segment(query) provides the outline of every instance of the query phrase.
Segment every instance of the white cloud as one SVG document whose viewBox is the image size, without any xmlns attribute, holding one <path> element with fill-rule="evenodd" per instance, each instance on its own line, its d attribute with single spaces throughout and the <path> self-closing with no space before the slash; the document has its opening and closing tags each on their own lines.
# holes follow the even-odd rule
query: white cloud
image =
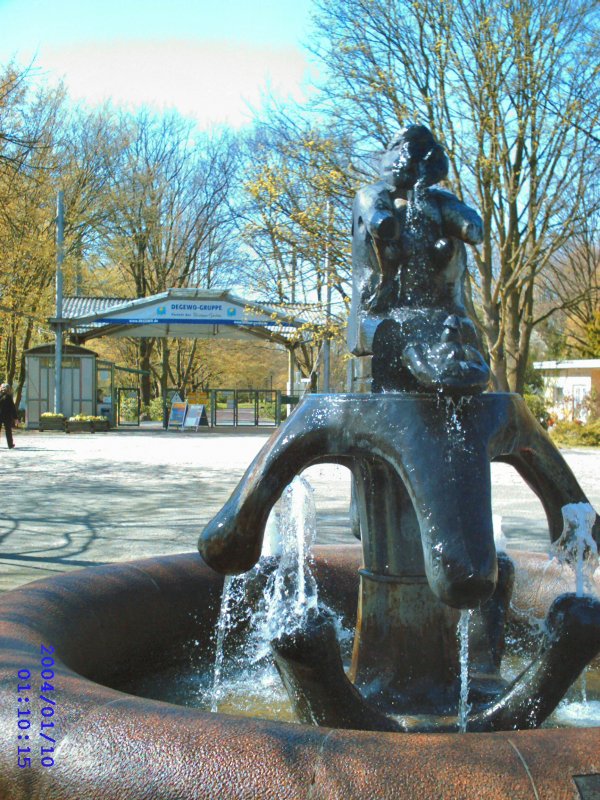
<svg viewBox="0 0 600 800">
<path fill-rule="evenodd" d="M 38 53 L 35 64 L 51 78 L 63 78 L 71 98 L 95 105 L 109 100 L 116 105 L 138 106 L 144 104 L 161 110 L 176 107 L 183 115 L 195 117 L 203 127 L 219 122 L 238 127 L 248 121 L 248 104 L 256 107 L 267 84 L 277 96 L 300 98 L 308 69 L 306 58 L 298 48 L 278 48 L 228 42 L 206 42 L 186 40 L 131 41 L 122 40 L 113 42 L 94 42 L 63 46 L 59 48 L 43 46 Z"/>
</svg>

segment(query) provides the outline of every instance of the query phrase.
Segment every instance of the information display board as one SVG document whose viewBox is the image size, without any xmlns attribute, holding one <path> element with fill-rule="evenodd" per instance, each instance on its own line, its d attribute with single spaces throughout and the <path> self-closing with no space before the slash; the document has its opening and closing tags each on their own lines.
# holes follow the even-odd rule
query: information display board
<svg viewBox="0 0 600 800">
<path fill-rule="evenodd" d="M 168 428 L 174 427 L 183 428 L 185 421 L 188 406 L 187 402 L 172 402 L 168 423 Z"/>
<path fill-rule="evenodd" d="M 192 391 L 188 392 L 186 396 L 188 403 L 193 404 L 202 404 L 207 405 L 209 401 L 210 397 L 210 393 L 206 391 L 201 391 Z"/>
<path fill-rule="evenodd" d="M 184 428 L 191 428 L 198 430 L 199 426 L 204 425 L 208 426 L 208 420 L 206 412 L 206 408 L 204 404 L 189 404 L 184 423 Z"/>
</svg>

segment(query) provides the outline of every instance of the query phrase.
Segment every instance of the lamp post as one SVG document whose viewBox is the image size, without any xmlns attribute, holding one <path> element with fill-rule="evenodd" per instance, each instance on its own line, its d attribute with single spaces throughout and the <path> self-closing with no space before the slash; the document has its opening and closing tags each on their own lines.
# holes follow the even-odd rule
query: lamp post
<svg viewBox="0 0 600 800">
<path fill-rule="evenodd" d="M 331 345 L 330 332 L 331 310 L 332 292 L 331 281 L 330 258 L 330 240 L 331 230 L 330 219 L 331 205 L 328 199 L 326 207 L 326 234 L 324 268 L 326 280 L 326 321 L 325 338 L 323 344 L 323 388 L 324 392 L 330 392 L 330 377 Z"/>
<path fill-rule="evenodd" d="M 55 344 L 55 386 L 54 409 L 55 413 L 61 413 L 62 407 L 62 341 L 63 287 L 64 235 L 64 190 L 59 190 L 57 197 L 56 230 L 56 303 Z"/>
</svg>

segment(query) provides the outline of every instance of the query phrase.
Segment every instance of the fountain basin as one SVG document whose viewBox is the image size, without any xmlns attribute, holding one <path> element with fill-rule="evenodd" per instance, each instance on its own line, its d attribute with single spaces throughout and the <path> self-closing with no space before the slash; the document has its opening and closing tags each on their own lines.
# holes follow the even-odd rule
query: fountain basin
<svg viewBox="0 0 600 800">
<path fill-rule="evenodd" d="M 401 734 L 329 729 L 210 713 L 126 694 L 115 688 L 164 665 L 189 658 L 195 642 L 211 643 L 222 590 L 222 577 L 210 570 L 197 555 L 186 554 L 83 570 L 27 585 L 0 598 L 0 720 L 0 797 L 4 800 L 121 800 L 271 797 L 276 798 L 448 798 L 595 798 L 600 787 L 600 728 L 558 729 L 485 734 Z M 357 546 L 316 548 L 316 574 L 322 599 L 351 618 L 355 615 L 361 549 Z M 546 565 L 543 558 L 515 554 L 517 562 L 516 605 L 527 609 L 532 603 L 531 587 Z M 25 692 L 18 692 L 20 669 L 31 673 L 29 697 L 30 728 L 18 727 Z M 53 650 L 53 692 L 42 692 L 41 645 Z M 56 731 L 52 766 L 41 766 L 41 746 L 52 747 L 39 733 Z M 19 769 L 17 747 L 30 746 L 31 765 Z M 543 614 L 544 596 L 538 591 L 534 603 Z M 51 699 L 55 701 L 51 717 L 41 713 Z M 55 721 L 55 727 L 41 727 L 42 721 Z"/>
</svg>

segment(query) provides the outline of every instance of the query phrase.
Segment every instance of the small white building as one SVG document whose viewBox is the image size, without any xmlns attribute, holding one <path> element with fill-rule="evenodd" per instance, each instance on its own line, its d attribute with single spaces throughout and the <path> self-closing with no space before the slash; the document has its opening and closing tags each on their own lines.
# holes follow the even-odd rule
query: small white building
<svg viewBox="0 0 600 800">
<path fill-rule="evenodd" d="M 63 345 L 61 411 L 67 417 L 77 414 L 96 415 L 96 353 L 86 348 L 69 344 Z M 55 375 L 55 344 L 44 344 L 25 351 L 27 380 L 26 389 L 26 424 L 28 428 L 38 428 L 41 414 L 54 411 Z"/>
<path fill-rule="evenodd" d="M 600 417 L 600 359 L 578 359 L 570 360 L 534 362 L 534 368 L 542 373 L 544 388 L 544 398 L 549 412 L 558 419 L 583 422 Z"/>
</svg>

